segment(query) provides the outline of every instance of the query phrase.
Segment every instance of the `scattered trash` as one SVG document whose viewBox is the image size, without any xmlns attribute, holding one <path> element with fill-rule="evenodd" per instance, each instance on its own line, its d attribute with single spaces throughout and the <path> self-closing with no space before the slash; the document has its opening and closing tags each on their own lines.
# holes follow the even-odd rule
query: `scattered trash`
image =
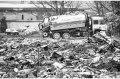
<svg viewBox="0 0 120 79">
<path fill-rule="evenodd" d="M 119 55 L 120 49 L 120 43 L 117 41 L 107 36 L 106 37 L 104 33 L 99 33 L 91 37 L 92 41 L 91 40 L 88 44 L 88 39 L 67 40 L 59 40 L 59 41 L 51 39 L 35 38 L 26 38 L 22 39 L 18 38 L 5 39 L 0 41 L 0 71 L 1 69 L 0 76 L 2 78 L 17 78 L 15 77 L 22 78 L 32 78 L 36 77 L 43 78 L 104 78 L 105 76 L 111 78 L 115 77 L 116 78 L 118 77 L 120 69 L 120 53 Z"/>
</svg>

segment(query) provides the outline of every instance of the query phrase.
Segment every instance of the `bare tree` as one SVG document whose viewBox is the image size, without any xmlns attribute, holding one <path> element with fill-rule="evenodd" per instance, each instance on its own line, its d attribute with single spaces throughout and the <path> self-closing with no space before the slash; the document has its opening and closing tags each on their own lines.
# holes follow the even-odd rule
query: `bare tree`
<svg viewBox="0 0 120 79">
<path fill-rule="evenodd" d="M 90 9 L 98 13 L 100 15 L 98 16 L 103 15 L 107 12 L 111 12 L 112 10 L 111 4 L 110 1 L 93 1 L 95 2 L 90 2 L 86 4 L 90 7 Z"/>
<path fill-rule="evenodd" d="M 80 2 L 77 2 L 77 5 L 74 5 L 74 2 L 76 1 L 40 1 L 34 2 L 36 1 L 32 1 L 30 2 L 36 6 L 36 8 L 40 9 L 38 8 L 44 8 L 48 14 L 49 12 L 48 10 L 47 12 L 47 7 L 51 8 L 55 13 L 56 15 L 60 15 L 65 13 L 67 7 L 68 11 L 69 11 L 70 8 L 74 8 L 78 9 L 81 4 Z M 42 5 L 42 7 L 39 6 Z"/>
<path fill-rule="evenodd" d="M 49 15 L 49 12 L 47 8 L 48 8 L 48 7 L 52 9 L 50 10 L 52 10 L 57 14 L 55 15 L 62 14 L 62 10 L 64 9 L 64 3 L 65 5 L 64 1 L 36 1 L 38 2 L 31 1 L 31 3 L 33 3 L 36 7 L 37 9 L 42 8 L 44 8 Z M 42 7 L 41 6 L 42 4 Z"/>
<path fill-rule="evenodd" d="M 66 4 L 68 10 L 66 11 L 70 11 L 70 9 L 74 8 L 75 9 L 79 9 L 82 4 L 82 1 L 67 1 Z M 72 9 L 71 11 L 73 11 Z"/>
<path fill-rule="evenodd" d="M 118 17 L 115 18 L 113 24 L 114 22 L 114 27 L 115 27 L 114 31 L 117 32 L 117 33 L 120 38 L 120 1 L 111 1 L 112 9 L 113 7 L 113 13 Z"/>
<path fill-rule="evenodd" d="M 120 1 L 111 1 L 111 3 L 114 13 L 120 16 Z"/>
</svg>

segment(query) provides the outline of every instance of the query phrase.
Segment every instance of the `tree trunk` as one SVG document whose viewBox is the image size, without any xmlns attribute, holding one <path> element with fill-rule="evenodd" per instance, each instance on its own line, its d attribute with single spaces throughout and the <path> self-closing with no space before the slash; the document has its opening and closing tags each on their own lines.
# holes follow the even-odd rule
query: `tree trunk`
<svg viewBox="0 0 120 79">
<path fill-rule="evenodd" d="M 56 15 L 60 14 L 59 13 L 58 6 L 58 1 L 54 1 L 55 6 L 56 10 L 54 11 L 56 11 Z"/>
<path fill-rule="evenodd" d="M 64 11 L 64 1 L 62 1 L 61 4 L 60 15 L 64 14 L 63 9 Z"/>
<path fill-rule="evenodd" d="M 100 17 L 100 14 L 101 16 L 99 5 L 98 1 L 94 1 L 97 9 L 97 11 Z"/>
</svg>

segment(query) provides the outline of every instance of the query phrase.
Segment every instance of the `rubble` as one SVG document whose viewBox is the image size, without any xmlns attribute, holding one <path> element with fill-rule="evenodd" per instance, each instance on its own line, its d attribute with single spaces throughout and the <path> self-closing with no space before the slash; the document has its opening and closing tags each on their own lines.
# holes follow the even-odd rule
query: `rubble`
<svg viewBox="0 0 120 79">
<path fill-rule="evenodd" d="M 120 50 L 119 45 L 120 45 L 118 41 L 114 40 L 99 33 L 89 39 L 93 39 L 88 44 L 88 39 L 67 40 L 55 40 L 51 39 L 33 38 L 23 38 L 25 39 L 16 38 L 2 39 L 0 42 L 0 77 L 3 78 L 17 78 L 15 77 L 22 78 L 35 78 L 33 77 L 40 78 L 107 78 L 105 77 L 113 78 L 117 78 L 119 77 L 120 65 L 120 53 L 119 55 Z"/>
</svg>

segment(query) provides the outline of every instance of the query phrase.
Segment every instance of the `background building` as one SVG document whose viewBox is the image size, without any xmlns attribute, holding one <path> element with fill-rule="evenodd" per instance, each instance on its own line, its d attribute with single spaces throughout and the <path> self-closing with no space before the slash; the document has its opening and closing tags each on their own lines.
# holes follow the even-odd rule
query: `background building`
<svg viewBox="0 0 120 79">
<path fill-rule="evenodd" d="M 24 28 L 26 26 L 35 27 L 37 28 L 39 23 L 42 22 L 44 16 L 47 15 L 51 15 L 49 16 L 56 15 L 55 11 L 49 6 L 45 4 L 44 4 L 45 7 L 42 6 L 44 5 L 30 3 L 31 2 L 18 1 L 20 2 L 16 1 L 11 1 L 13 2 L 6 1 L 8 2 L 4 1 L 0 1 L 0 19 L 2 19 L 4 15 L 6 17 L 7 23 L 7 28 L 13 28 L 17 29 Z M 63 10 L 62 10 L 64 13 L 68 11 L 68 10 L 71 11 L 79 11 L 84 9 L 73 8 L 75 7 L 68 8 L 67 5 L 66 7 L 65 5 Z M 59 6 L 58 9 L 60 8 Z"/>
</svg>

